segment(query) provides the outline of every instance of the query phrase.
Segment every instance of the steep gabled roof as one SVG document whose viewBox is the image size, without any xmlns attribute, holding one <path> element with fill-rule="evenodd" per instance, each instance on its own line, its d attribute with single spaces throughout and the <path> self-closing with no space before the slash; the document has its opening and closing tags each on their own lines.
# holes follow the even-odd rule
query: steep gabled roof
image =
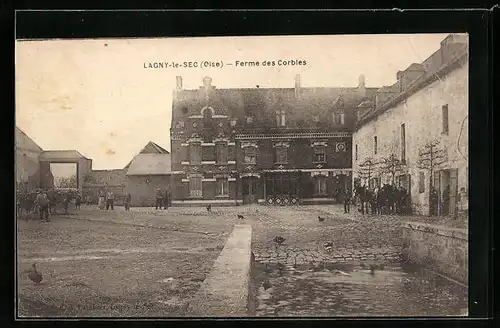
<svg viewBox="0 0 500 328">
<path fill-rule="evenodd" d="M 141 154 L 170 154 L 170 152 L 165 149 L 154 142 L 150 141 L 139 151 L 138 155 Z M 125 170 L 129 169 L 129 168 L 137 155 L 124 167 Z"/>
<path fill-rule="evenodd" d="M 34 151 L 43 152 L 43 149 L 35 142 L 23 131 L 18 127 L 16 125 L 15 130 L 15 139 L 16 147 L 29 149 Z"/>
<path fill-rule="evenodd" d="M 165 154 L 169 154 L 169 152 L 165 149 L 157 144 L 151 141 L 138 153 L 152 153 Z"/>
<path fill-rule="evenodd" d="M 128 167 L 126 175 L 130 176 L 133 175 L 162 175 L 171 174 L 171 155 L 169 154 L 140 153 L 135 156 Z"/>
</svg>

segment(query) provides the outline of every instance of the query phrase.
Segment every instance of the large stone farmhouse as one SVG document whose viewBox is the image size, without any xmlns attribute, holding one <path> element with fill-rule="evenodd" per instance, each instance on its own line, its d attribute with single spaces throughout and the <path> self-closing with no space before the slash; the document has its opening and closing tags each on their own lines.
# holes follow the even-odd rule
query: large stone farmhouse
<svg viewBox="0 0 500 328">
<path fill-rule="evenodd" d="M 436 190 L 441 204 L 443 198 L 448 198 L 450 204 L 455 204 L 458 191 L 463 187 L 468 190 L 468 40 L 465 34 L 452 34 L 442 41 L 439 49 L 421 63 L 413 63 L 406 69 L 397 73 L 397 80 L 393 85 L 384 87 L 377 91 L 374 104 L 359 112 L 356 129 L 353 135 L 353 167 L 355 179 L 363 180 L 372 187 L 386 183 L 394 183 L 403 185 L 410 195 L 414 213 L 428 214 L 431 186 Z M 391 170 L 381 169 L 391 157 L 393 163 L 399 161 L 399 165 Z M 445 214 L 440 205 L 438 211 L 442 215 L 455 215 L 455 206 L 450 206 Z M 366 169 L 371 162 L 373 167 L 370 175 L 366 177 Z M 430 170 L 429 163 L 430 156 L 434 156 L 434 167 Z"/>
</svg>

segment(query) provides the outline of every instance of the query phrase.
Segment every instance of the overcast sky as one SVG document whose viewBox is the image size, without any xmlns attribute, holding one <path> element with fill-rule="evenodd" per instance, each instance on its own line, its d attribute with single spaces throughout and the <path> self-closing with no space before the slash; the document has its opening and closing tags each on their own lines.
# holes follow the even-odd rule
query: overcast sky
<svg viewBox="0 0 500 328">
<path fill-rule="evenodd" d="M 216 38 L 126 39 L 19 41 L 16 45 L 16 124 L 45 150 L 74 149 L 93 160 L 93 169 L 123 168 L 148 141 L 153 141 L 170 151 L 171 98 L 177 75 L 183 76 L 183 88 L 194 89 L 202 85 L 202 78 L 207 75 L 213 78 L 212 84 L 220 88 L 255 87 L 293 87 L 295 74 L 300 74 L 302 87 L 353 87 L 357 85 L 359 75 L 364 73 L 367 87 L 377 87 L 394 84 L 397 70 L 403 70 L 412 63 L 421 62 L 438 49 L 446 34 L 413 34 L 405 35 L 300 36 L 284 37 L 234 37 Z M 307 66 L 239 67 L 226 65 L 222 68 L 168 68 L 150 69 L 143 66 L 153 62 L 176 62 L 208 60 L 232 64 L 236 61 L 281 60 L 306 60 Z"/>
</svg>

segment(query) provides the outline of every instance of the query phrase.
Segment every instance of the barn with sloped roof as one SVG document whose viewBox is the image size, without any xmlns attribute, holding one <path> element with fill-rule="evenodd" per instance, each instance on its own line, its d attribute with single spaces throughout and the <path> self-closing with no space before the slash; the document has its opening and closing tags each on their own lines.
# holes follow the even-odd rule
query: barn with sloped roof
<svg viewBox="0 0 500 328">
<path fill-rule="evenodd" d="M 171 193 L 171 177 L 173 173 L 171 170 L 171 154 L 165 149 L 154 142 L 150 141 L 131 161 L 125 168 L 125 193 L 131 193 L 131 206 L 154 206 L 156 195 L 156 189 L 160 188 Z"/>
</svg>

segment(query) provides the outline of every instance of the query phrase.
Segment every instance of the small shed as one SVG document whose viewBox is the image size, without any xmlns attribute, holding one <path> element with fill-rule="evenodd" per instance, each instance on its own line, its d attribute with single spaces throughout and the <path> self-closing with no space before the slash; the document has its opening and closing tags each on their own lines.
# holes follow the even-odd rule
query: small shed
<svg viewBox="0 0 500 328">
<path fill-rule="evenodd" d="M 155 206 L 156 191 L 157 187 L 171 191 L 171 177 L 173 173 L 171 170 L 171 154 L 163 148 L 150 141 L 132 160 L 126 167 L 125 193 L 131 193 L 131 206 L 140 207 Z"/>
</svg>

